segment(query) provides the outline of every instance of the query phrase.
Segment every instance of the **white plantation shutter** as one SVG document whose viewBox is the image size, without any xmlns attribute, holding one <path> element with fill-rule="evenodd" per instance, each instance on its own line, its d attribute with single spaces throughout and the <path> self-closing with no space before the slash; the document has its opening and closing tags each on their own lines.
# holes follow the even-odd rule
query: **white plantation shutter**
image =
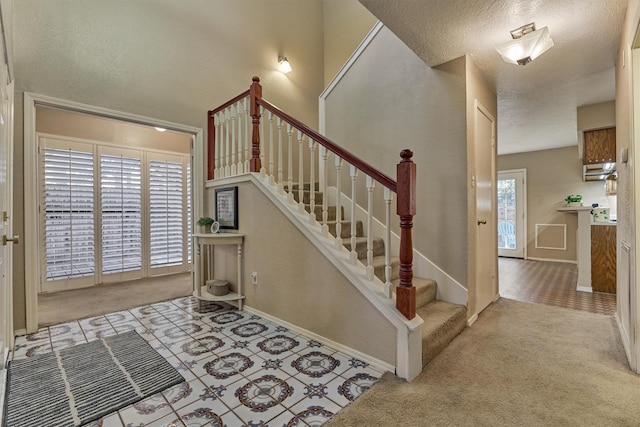
<svg viewBox="0 0 640 427">
<path fill-rule="evenodd" d="M 190 189 L 192 180 L 190 163 L 187 163 L 187 171 L 186 175 L 187 179 L 187 218 L 187 263 L 190 264 L 192 263 L 192 243 L 193 239 L 190 237 L 193 233 L 192 208 L 192 197 Z"/>
<path fill-rule="evenodd" d="M 45 147 L 43 179 L 44 189 L 44 240 L 46 281 L 80 278 L 93 275 L 95 267 L 94 252 L 95 247 L 94 216 L 94 169 L 93 162 L 94 156 L 92 152 L 66 148 Z"/>
<path fill-rule="evenodd" d="M 189 155 L 183 154 L 168 154 L 145 149 L 131 149 L 76 139 L 68 139 L 39 135 L 40 162 L 41 234 L 45 242 L 40 248 L 41 266 L 41 291 L 50 292 L 168 273 L 188 271 L 191 255 L 190 231 L 192 226 Z"/>
<path fill-rule="evenodd" d="M 101 154 L 100 161 L 101 199 L 102 249 L 102 275 L 132 271 L 142 270 L 142 222 L 141 185 L 141 158 L 127 157 L 120 155 Z"/>
<path fill-rule="evenodd" d="M 150 255 L 150 267 L 154 268 L 175 266 L 183 264 L 184 225 L 185 205 L 183 198 L 183 167 L 181 161 L 176 162 L 164 160 L 152 160 L 149 163 Z"/>
</svg>

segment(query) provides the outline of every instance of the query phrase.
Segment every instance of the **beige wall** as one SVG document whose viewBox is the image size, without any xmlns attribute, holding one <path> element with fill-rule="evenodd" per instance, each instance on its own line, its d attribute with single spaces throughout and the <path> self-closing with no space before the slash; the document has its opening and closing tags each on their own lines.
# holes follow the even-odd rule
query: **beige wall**
<svg viewBox="0 0 640 427">
<path fill-rule="evenodd" d="M 396 330 L 379 312 L 278 209 L 252 182 L 238 183 L 239 191 L 239 232 L 246 235 L 243 264 L 243 280 L 247 305 L 390 364 L 395 364 Z M 225 271 L 233 289 L 237 289 L 236 247 L 217 247 L 215 254 L 217 271 Z M 258 272 L 258 285 L 252 285 L 249 276 L 252 271 Z M 213 213 L 212 205 L 204 212 Z M 209 193 L 214 193 L 215 188 L 208 188 Z"/>
<path fill-rule="evenodd" d="M 23 172 L 23 149 L 23 92 L 30 92 L 206 129 L 206 111 L 248 89 L 253 75 L 261 76 L 265 98 L 288 111 L 295 111 L 296 117 L 317 128 L 317 98 L 323 87 L 323 0 L 275 0 L 267 2 L 248 0 L 194 0 L 186 2 L 163 0 L 112 0 L 107 2 L 98 0 L 22 0 L 14 3 L 15 101 L 15 175 L 14 234 L 23 235 Z M 14 325 L 17 330 L 25 327 L 24 274 L 24 246 L 20 243 L 14 251 Z M 286 76 L 276 71 L 278 54 L 286 54 L 295 70 Z"/>
<path fill-rule="evenodd" d="M 190 154 L 192 135 L 170 131 L 159 132 L 152 127 L 139 125 L 131 123 L 57 109 L 38 106 L 36 110 L 36 132 L 44 133 L 112 144 L 126 146 L 130 148 L 142 148 Z"/>
<path fill-rule="evenodd" d="M 324 50 L 324 85 L 328 85 L 375 24 L 378 19 L 356 0 L 323 0 Z"/>
<path fill-rule="evenodd" d="M 388 29 L 383 28 L 326 100 L 326 135 L 356 155 L 365 156 L 370 164 L 392 177 L 396 177 L 396 165 L 400 159 L 399 154 L 404 147 L 414 151 L 414 160 L 417 165 L 417 214 L 414 219 L 413 238 L 414 247 L 465 287 L 467 282 L 466 262 L 467 228 L 466 153 L 467 149 L 466 116 L 465 59 L 461 58 L 431 69 Z"/>
<path fill-rule="evenodd" d="M 576 244 L 577 214 L 558 212 L 557 209 L 564 206 L 564 198 L 570 194 L 582 194 L 585 207 L 597 202 L 602 206 L 608 206 L 604 191 L 604 184 L 600 182 L 582 182 L 582 164 L 578 156 L 577 146 L 548 150 L 498 156 L 498 170 L 527 169 L 527 227 L 526 234 L 527 256 L 533 258 L 572 261 L 577 261 Z M 536 249 L 535 244 L 535 230 L 536 224 L 567 224 L 567 250 L 543 249 Z"/>
<path fill-rule="evenodd" d="M 581 131 L 604 128 L 615 126 L 616 119 L 615 110 L 615 101 L 610 101 L 582 106 L 577 108 L 577 130 Z"/>
</svg>

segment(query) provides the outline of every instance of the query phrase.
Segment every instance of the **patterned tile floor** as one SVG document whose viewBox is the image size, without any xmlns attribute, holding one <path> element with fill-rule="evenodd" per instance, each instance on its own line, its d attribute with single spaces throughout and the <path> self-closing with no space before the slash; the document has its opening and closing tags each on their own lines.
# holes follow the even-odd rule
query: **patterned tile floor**
<svg viewBox="0 0 640 427">
<path fill-rule="evenodd" d="M 527 260 L 501 257 L 499 261 L 499 292 L 502 297 L 529 302 L 556 306 L 611 316 L 616 313 L 616 295 L 596 292 L 590 293 L 577 291 L 577 268 L 575 264 Z"/>
<path fill-rule="evenodd" d="M 143 337 L 182 374 L 187 381 L 88 425 L 105 427 L 178 426 L 320 426 L 379 379 L 383 372 L 359 360 L 262 318 L 221 303 L 199 303 L 192 297 L 179 299 L 44 328 L 31 335 L 17 337 L 11 357 L 15 359 L 31 356 L 135 329 Z"/>
</svg>

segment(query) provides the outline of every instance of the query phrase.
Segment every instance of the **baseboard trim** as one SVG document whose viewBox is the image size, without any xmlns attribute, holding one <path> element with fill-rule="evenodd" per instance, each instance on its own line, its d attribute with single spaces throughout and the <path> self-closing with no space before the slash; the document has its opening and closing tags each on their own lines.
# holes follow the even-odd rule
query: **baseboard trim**
<svg viewBox="0 0 640 427">
<path fill-rule="evenodd" d="M 577 286 L 577 291 L 585 292 L 589 293 L 593 293 L 592 288 L 593 287 Z"/>
<path fill-rule="evenodd" d="M 25 329 L 19 329 L 14 331 L 14 336 L 22 336 L 27 335 L 27 330 Z"/>
<path fill-rule="evenodd" d="M 575 260 L 552 259 L 546 258 L 530 257 L 526 258 L 529 260 L 547 262 L 554 262 L 563 263 L 576 264 L 577 266 L 577 261 Z"/>
<path fill-rule="evenodd" d="M 364 361 L 377 368 L 396 373 L 395 372 L 395 366 L 370 356 L 344 345 L 333 341 L 327 338 L 305 329 L 249 306 L 245 305 L 244 309 L 249 312 L 257 315 L 273 322 L 280 324 L 297 333 L 302 334 L 335 349 Z"/>
<path fill-rule="evenodd" d="M 473 314 L 467 321 L 467 326 L 469 327 L 473 325 L 478 319 L 478 314 Z"/>
</svg>

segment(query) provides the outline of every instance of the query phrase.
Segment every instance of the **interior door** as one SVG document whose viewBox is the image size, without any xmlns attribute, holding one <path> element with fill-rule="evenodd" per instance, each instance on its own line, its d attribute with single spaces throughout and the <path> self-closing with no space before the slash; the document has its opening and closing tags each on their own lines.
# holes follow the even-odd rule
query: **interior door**
<svg viewBox="0 0 640 427">
<path fill-rule="evenodd" d="M 476 199 L 476 211 L 477 219 L 475 255 L 476 259 L 475 272 L 475 314 L 477 315 L 493 301 L 498 297 L 497 275 L 497 237 L 495 217 L 496 192 L 495 186 L 495 119 L 476 100 L 474 133 L 475 139 Z"/>
<path fill-rule="evenodd" d="M 526 221 L 526 170 L 520 168 L 519 170 L 499 171 L 497 187 L 498 253 L 499 256 L 520 258 L 525 258 L 525 240 L 524 233 Z"/>
</svg>

